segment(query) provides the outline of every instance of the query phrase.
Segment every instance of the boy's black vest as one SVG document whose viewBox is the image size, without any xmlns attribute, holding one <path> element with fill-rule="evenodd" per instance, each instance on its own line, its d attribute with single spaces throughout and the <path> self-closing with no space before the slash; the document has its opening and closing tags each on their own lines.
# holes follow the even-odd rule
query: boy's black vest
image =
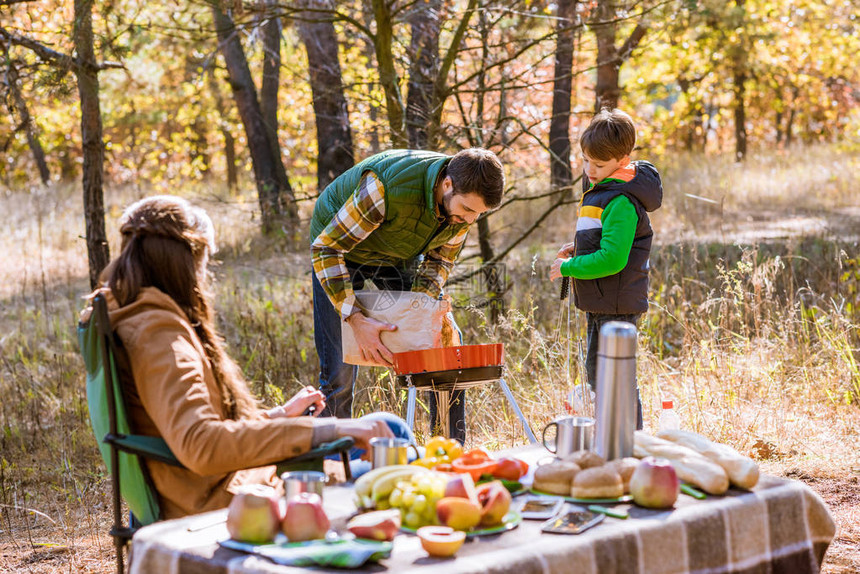
<svg viewBox="0 0 860 574">
<path fill-rule="evenodd" d="M 613 199 L 621 195 L 626 196 L 636 209 L 638 221 L 633 243 L 627 264 L 619 273 L 602 278 L 587 280 L 573 279 L 576 307 L 587 312 L 607 314 L 642 314 L 648 309 L 649 259 L 653 233 L 647 213 L 660 207 L 662 200 L 662 186 L 659 174 L 653 165 L 644 161 L 633 162 L 637 169 L 634 178 L 627 182 L 612 181 L 599 183 L 587 190 L 588 179 L 583 175 L 583 192 L 575 241 L 575 256 L 586 255 L 599 250 L 602 231 L 599 215 Z M 582 217 L 588 213 L 598 217 Z"/>
</svg>

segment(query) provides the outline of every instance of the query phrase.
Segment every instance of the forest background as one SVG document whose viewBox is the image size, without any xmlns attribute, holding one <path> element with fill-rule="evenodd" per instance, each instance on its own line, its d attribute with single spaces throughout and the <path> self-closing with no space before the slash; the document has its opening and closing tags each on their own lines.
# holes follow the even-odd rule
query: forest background
<svg viewBox="0 0 860 574">
<path fill-rule="evenodd" d="M 803 480 L 826 499 L 840 527 L 823 569 L 827 572 L 860 571 L 860 463 L 856 448 L 860 426 L 860 249 L 860 67 L 860 11 L 853 0 L 678 0 L 608 1 L 401 0 L 203 1 L 177 2 L 0 0 L 0 211 L 0 503 L 0 570 L 34 572 L 107 572 L 113 569 L 108 484 L 90 429 L 74 327 L 85 296 L 117 248 L 116 220 L 124 207 L 137 198 L 162 192 L 184 195 L 213 215 L 221 249 L 215 266 L 219 326 L 261 400 L 271 405 L 315 378 L 307 222 L 320 189 L 355 162 L 384 148 L 407 147 L 444 151 L 482 145 L 497 152 L 505 165 L 509 187 L 502 207 L 478 221 L 449 285 L 468 343 L 505 342 L 508 381 L 535 430 L 562 412 L 566 394 L 579 382 L 584 318 L 558 299 L 558 286 L 546 280 L 557 246 L 572 239 L 580 191 L 578 137 L 597 108 L 618 106 L 632 114 L 639 128 L 635 159 L 650 159 L 664 175 L 664 206 L 654 214 L 651 309 L 641 323 L 638 373 L 649 429 L 656 423 L 662 398 L 673 398 L 684 425 L 755 457 L 767 472 Z M 522 430 L 495 385 L 469 391 L 469 444 L 500 448 L 523 443 Z M 403 413 L 403 393 L 386 369 L 362 369 L 358 384 L 356 414 L 382 408 Z M 417 431 L 427 434 L 426 412 L 421 412 Z"/>
</svg>

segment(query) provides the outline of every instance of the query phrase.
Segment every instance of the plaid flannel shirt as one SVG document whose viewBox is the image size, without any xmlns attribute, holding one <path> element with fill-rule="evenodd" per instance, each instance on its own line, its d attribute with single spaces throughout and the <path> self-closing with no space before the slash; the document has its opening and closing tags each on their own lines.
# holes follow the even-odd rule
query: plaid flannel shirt
<svg viewBox="0 0 860 574">
<path fill-rule="evenodd" d="M 380 226 L 385 219 L 384 185 L 372 172 L 367 172 L 356 190 L 323 231 L 312 243 L 311 250 L 314 273 L 337 311 L 344 319 L 359 311 L 344 256 Z M 425 293 L 434 298 L 439 296 L 466 238 L 469 228 L 465 228 L 447 243 L 427 253 L 414 278 L 412 290 Z"/>
</svg>

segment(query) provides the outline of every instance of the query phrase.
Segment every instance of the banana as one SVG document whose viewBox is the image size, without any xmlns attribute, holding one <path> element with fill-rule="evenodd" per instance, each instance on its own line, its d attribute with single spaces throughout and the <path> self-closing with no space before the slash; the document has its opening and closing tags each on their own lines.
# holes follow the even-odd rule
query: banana
<svg viewBox="0 0 860 574">
<path fill-rule="evenodd" d="M 370 496 L 375 482 L 376 482 L 384 476 L 394 471 L 408 469 L 413 467 L 409 465 L 392 465 L 371 470 L 358 478 L 355 482 L 355 495 L 360 499 L 367 496 Z"/>
<path fill-rule="evenodd" d="M 408 468 L 395 471 L 384 475 L 376 480 L 373 485 L 372 492 L 372 498 L 376 501 L 388 496 L 393 490 L 399 481 L 410 479 L 414 475 L 420 473 L 427 473 L 431 470 L 418 466 L 411 466 Z"/>
</svg>

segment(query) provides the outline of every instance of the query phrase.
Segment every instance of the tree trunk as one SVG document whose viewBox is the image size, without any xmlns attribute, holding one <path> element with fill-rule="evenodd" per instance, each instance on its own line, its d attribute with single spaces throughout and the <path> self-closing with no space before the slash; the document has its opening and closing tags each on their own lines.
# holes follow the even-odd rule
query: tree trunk
<svg viewBox="0 0 860 574">
<path fill-rule="evenodd" d="M 414 5 L 408 17 L 408 21 L 411 27 L 410 56 L 410 69 L 406 113 L 406 123 L 409 145 L 413 149 L 426 149 L 429 141 L 428 130 L 432 129 L 433 107 L 433 89 L 438 69 L 439 36 L 441 27 L 441 0 L 430 0 Z"/>
<path fill-rule="evenodd" d="M 374 154 L 381 152 L 378 117 L 379 108 L 375 104 L 373 96 L 375 85 L 372 81 L 367 83 L 367 92 L 369 107 L 370 128 L 369 139 L 371 153 Z M 371 38 L 364 35 L 362 53 L 367 58 L 368 66 L 375 66 L 375 44 Z M 364 24 L 370 29 L 374 20 L 373 7 L 367 2 L 362 2 L 362 13 Z"/>
<path fill-rule="evenodd" d="M 796 116 L 796 106 L 791 104 L 791 107 L 785 129 L 785 146 L 787 150 L 791 148 L 793 137 L 793 126 Z M 800 88 L 795 85 L 792 89 L 792 97 L 790 102 L 795 102 L 798 100 Z"/>
<path fill-rule="evenodd" d="M 260 103 L 263 120 L 272 155 L 272 161 L 280 188 L 289 190 L 290 186 L 284 166 L 278 136 L 278 121 L 277 117 L 279 84 L 281 61 L 281 21 L 277 14 L 277 5 L 275 0 L 266 0 L 266 9 L 262 17 L 266 19 L 262 26 L 263 64 Z"/>
<path fill-rule="evenodd" d="M 298 21 L 298 30 L 307 52 L 318 144 L 318 161 L 317 172 L 318 188 L 320 192 L 339 175 L 354 165 L 353 146 L 348 108 L 343 88 L 341 70 L 338 57 L 338 41 L 332 20 L 327 19 L 323 21 Z M 302 6 L 335 9 L 332 0 L 307 0 Z M 306 17 L 320 19 L 317 13 L 307 13 Z"/>
<path fill-rule="evenodd" d="M 736 144 L 735 159 L 738 162 L 743 161 L 747 153 L 747 135 L 745 123 L 745 84 L 747 76 L 745 65 L 739 62 L 735 68 L 733 77 L 734 85 L 734 117 L 735 139 Z"/>
<path fill-rule="evenodd" d="M 404 107 L 399 85 L 399 78 L 395 66 L 392 48 L 393 36 L 393 28 L 391 8 L 387 0 L 373 0 L 373 7 L 376 24 L 376 34 L 374 43 L 380 82 L 385 94 L 388 121 L 392 147 L 397 148 L 403 148 L 408 146 L 408 140 L 404 124 Z"/>
<path fill-rule="evenodd" d="M 235 139 L 230 128 L 230 124 L 222 93 L 215 76 L 215 69 L 214 64 L 208 68 L 208 81 L 215 105 L 219 118 L 219 128 L 225 143 L 225 152 L 226 170 L 228 189 L 232 192 L 238 188 L 238 172 L 236 164 L 236 158 Z"/>
<path fill-rule="evenodd" d="M 448 47 L 440 63 L 438 72 L 435 79 L 431 109 L 433 114 L 431 125 L 432 133 L 439 134 L 441 128 L 442 116 L 446 99 L 450 96 L 450 91 L 447 81 L 448 76 L 454 64 L 467 31 L 469 22 L 473 14 L 480 11 L 478 7 L 478 0 L 469 0 L 466 6 L 464 14 L 453 33 Z M 432 137 L 429 145 L 434 145 Z"/>
<path fill-rule="evenodd" d="M 90 287 L 94 289 L 99 285 L 99 276 L 110 260 L 109 247 L 106 236 L 103 185 L 104 147 L 100 112 L 98 72 L 95 59 L 92 24 L 92 12 L 93 0 L 74 0 L 74 20 L 73 41 L 77 57 L 77 64 L 75 68 L 81 107 L 81 124 L 83 159 L 83 200 L 86 228 L 86 239 L 88 255 Z"/>
<path fill-rule="evenodd" d="M 47 186 L 50 182 L 50 172 L 47 165 L 44 150 L 39 139 L 36 125 L 32 118 L 26 102 L 18 86 L 19 74 L 17 66 L 11 59 L 7 59 L 7 73 L 8 89 L 12 99 L 10 107 L 14 109 L 25 129 L 28 144 L 39 172 L 42 184 Z"/>
<path fill-rule="evenodd" d="M 267 234 L 283 228 L 288 224 L 292 226 L 298 222 L 298 215 L 292 188 L 281 188 L 274 163 L 275 154 L 271 147 L 256 90 L 244 51 L 232 18 L 221 10 L 219 0 L 212 0 L 211 5 L 221 52 L 225 61 L 234 98 L 244 127 L 253 166 L 261 211 L 262 226 L 263 232 Z"/>
<path fill-rule="evenodd" d="M 595 89 L 595 114 L 604 108 L 613 109 L 617 107 L 620 93 L 619 80 L 619 74 L 620 62 L 617 57 L 616 38 L 616 24 L 612 21 L 616 18 L 615 11 L 615 0 L 598 0 L 595 15 L 596 23 L 594 30 L 597 43 L 597 71 Z"/>
<path fill-rule="evenodd" d="M 572 69 L 575 37 L 574 22 L 577 0 L 559 0 L 557 11 L 558 18 L 551 122 L 549 132 L 549 138 L 551 189 L 567 189 L 567 195 L 573 195 L 573 180 L 571 162 L 570 118 L 572 89 Z"/>
<path fill-rule="evenodd" d="M 595 114 L 604 108 L 612 109 L 617 108 L 621 92 L 619 82 L 620 67 L 638 45 L 647 30 L 644 20 L 639 21 L 631 34 L 620 48 L 616 46 L 617 21 L 619 9 L 628 9 L 617 0 L 598 0 L 597 5 L 592 22 L 597 43 L 597 78 L 595 88 Z"/>
<path fill-rule="evenodd" d="M 784 113 L 782 110 L 776 112 L 775 122 L 774 120 L 776 136 L 775 143 L 778 149 L 779 148 L 783 138 L 783 132 L 782 125 Z"/>
<path fill-rule="evenodd" d="M 747 77 L 747 56 L 744 44 L 744 33 L 742 32 L 737 44 L 734 48 L 733 67 L 734 117 L 734 126 L 736 147 L 735 158 L 737 162 L 743 161 L 747 153 L 747 135 L 745 123 L 745 84 Z M 735 4 L 739 9 L 744 10 L 745 0 L 735 0 Z M 736 29 L 743 29 L 743 18 L 741 14 L 741 20 Z"/>
<path fill-rule="evenodd" d="M 504 314 L 506 310 L 506 302 L 504 296 L 506 290 L 504 264 L 496 263 L 486 267 L 483 272 L 490 312 L 490 323 L 495 325 Z M 478 240 L 482 263 L 493 261 L 495 257 L 495 253 L 492 243 L 488 217 L 484 215 L 477 220 L 478 231 Z"/>
</svg>

